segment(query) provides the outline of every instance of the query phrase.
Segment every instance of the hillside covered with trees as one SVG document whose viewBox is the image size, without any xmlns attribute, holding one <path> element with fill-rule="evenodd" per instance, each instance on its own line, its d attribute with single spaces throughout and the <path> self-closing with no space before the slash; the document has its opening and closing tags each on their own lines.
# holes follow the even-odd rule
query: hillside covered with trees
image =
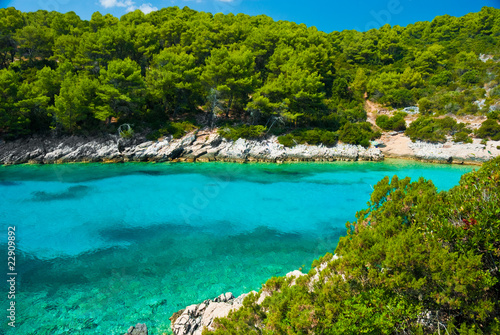
<svg viewBox="0 0 500 335">
<path fill-rule="evenodd" d="M 486 114 L 500 95 L 497 78 L 500 68 L 496 55 L 486 63 L 479 59 L 480 54 L 498 55 L 500 36 L 500 10 L 486 7 L 478 13 L 472 13 L 460 18 L 441 16 L 430 22 L 420 22 L 404 27 L 387 25 L 366 32 L 348 31 L 325 33 L 314 28 L 283 21 L 276 22 L 266 16 L 228 15 L 197 12 L 188 8 L 170 7 L 146 15 L 138 10 L 117 18 L 95 12 L 90 21 L 81 20 L 73 11 L 65 14 L 43 11 L 24 13 L 12 8 L 0 9 L 0 135 L 7 140 L 37 134 L 91 134 L 116 131 L 121 124 L 130 123 L 134 132 L 145 133 L 151 140 L 167 134 L 179 136 L 192 129 L 207 126 L 220 128 L 223 135 L 229 138 L 258 138 L 269 134 L 282 135 L 279 142 L 289 146 L 299 143 L 318 143 L 333 144 L 338 141 L 366 145 L 380 134 L 366 121 L 365 99 L 396 108 L 418 104 L 422 114 Z M 499 135 L 498 113 L 493 115 L 486 136 Z M 428 127 L 430 120 L 422 126 L 424 135 L 434 129 Z M 392 127 L 384 119 L 382 129 Z M 485 98 L 483 106 L 473 102 Z"/>
<path fill-rule="evenodd" d="M 241 309 L 230 314 L 228 318 L 217 320 L 215 334 L 462 334 L 500 334 L 500 271 L 500 157 L 484 164 L 479 171 L 463 175 L 459 185 L 448 191 L 438 192 L 432 182 L 421 179 L 412 183 L 408 178 L 402 179 L 386 177 L 377 184 L 371 196 L 368 208 L 357 213 L 355 222 L 347 223 L 347 236 L 341 238 L 335 253 L 338 257 L 328 254 L 316 261 L 308 275 L 296 278 L 274 277 L 266 283 L 261 291 L 246 298 Z M 260 295 L 270 292 L 263 302 L 258 303 Z M 203 334 L 213 334 L 205 330 Z"/>
</svg>

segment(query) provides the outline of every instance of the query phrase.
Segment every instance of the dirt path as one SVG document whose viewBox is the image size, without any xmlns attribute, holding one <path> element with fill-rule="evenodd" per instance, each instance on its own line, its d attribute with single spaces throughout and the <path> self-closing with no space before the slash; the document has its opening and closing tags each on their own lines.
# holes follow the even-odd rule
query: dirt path
<svg viewBox="0 0 500 335">
<path fill-rule="evenodd" d="M 367 121 L 371 124 L 377 129 L 378 129 L 378 126 L 376 124 L 376 118 L 378 109 L 376 104 L 367 99 L 365 101 L 364 107 L 367 113 Z"/>
</svg>

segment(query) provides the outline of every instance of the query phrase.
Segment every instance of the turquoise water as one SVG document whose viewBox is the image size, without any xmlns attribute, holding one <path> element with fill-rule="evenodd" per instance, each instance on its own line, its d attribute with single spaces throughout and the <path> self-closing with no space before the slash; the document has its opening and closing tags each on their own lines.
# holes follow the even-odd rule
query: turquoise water
<svg viewBox="0 0 500 335">
<path fill-rule="evenodd" d="M 439 189 L 448 189 L 457 184 L 461 175 L 473 169 L 467 166 L 434 165 L 405 161 L 388 161 L 382 163 L 362 162 L 308 163 L 279 165 L 215 163 L 193 164 L 82 164 L 0 167 L 0 224 L 2 228 L 0 247 L 6 253 L 7 227 L 15 224 L 17 242 L 16 331 L 7 326 L 4 315 L 0 330 L 10 334 L 121 334 L 138 322 L 146 322 L 151 334 L 168 333 L 172 313 L 186 306 L 229 291 L 236 295 L 258 288 L 266 279 L 303 267 L 307 270 L 314 259 L 335 248 L 339 237 L 344 234 L 346 221 L 353 220 L 356 210 L 365 208 L 373 186 L 386 175 L 410 176 L 415 179 L 421 176 L 433 180 Z M 5 298 L 1 310 L 6 311 L 8 304 Z"/>
</svg>

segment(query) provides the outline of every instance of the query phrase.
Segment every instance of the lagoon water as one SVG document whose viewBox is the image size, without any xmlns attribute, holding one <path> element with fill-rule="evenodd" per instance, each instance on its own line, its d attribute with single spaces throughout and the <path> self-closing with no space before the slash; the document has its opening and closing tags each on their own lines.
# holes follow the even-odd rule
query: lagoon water
<svg viewBox="0 0 500 335">
<path fill-rule="evenodd" d="M 432 179 L 441 191 L 457 185 L 461 175 L 472 170 L 469 166 L 434 165 L 406 161 L 387 161 L 382 163 L 362 162 L 309 163 L 277 165 L 269 164 L 197 163 L 193 164 L 82 164 L 0 167 L 0 249 L 7 251 L 7 227 L 16 226 L 16 329 L 9 327 L 3 315 L 0 333 L 15 334 L 124 334 L 130 325 L 146 322 L 151 334 L 168 333 L 172 313 L 187 306 L 229 291 L 236 295 L 259 288 L 270 276 L 279 276 L 302 267 L 307 272 L 313 260 L 328 252 L 333 252 L 340 236 L 345 235 L 345 222 L 354 220 L 355 211 L 365 208 L 373 186 L 386 175 L 391 176 Z M 5 314 L 9 302 L 3 299 L 2 309 Z"/>
</svg>

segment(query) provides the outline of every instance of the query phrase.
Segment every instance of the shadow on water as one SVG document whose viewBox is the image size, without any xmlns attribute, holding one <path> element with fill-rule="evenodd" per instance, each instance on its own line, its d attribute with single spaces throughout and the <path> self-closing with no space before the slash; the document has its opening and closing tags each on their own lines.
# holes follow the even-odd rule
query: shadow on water
<svg viewBox="0 0 500 335">
<path fill-rule="evenodd" d="M 17 186 L 22 184 L 21 182 L 9 181 L 0 181 L 0 186 Z"/>
<path fill-rule="evenodd" d="M 164 225 L 154 225 L 146 227 L 116 227 L 101 229 L 98 233 L 100 237 L 106 241 L 113 242 L 133 242 L 131 243 L 139 242 L 150 239 L 154 236 L 158 236 L 168 231 L 178 231 L 182 227 L 179 226 L 162 224 Z M 188 229 L 185 226 L 183 229 Z"/>
<path fill-rule="evenodd" d="M 145 175 L 156 176 L 165 175 L 166 173 L 161 171 L 151 170 L 140 170 L 136 171 L 137 174 L 141 174 Z"/>
<path fill-rule="evenodd" d="M 87 284 L 107 278 L 118 273 L 122 275 L 133 275 L 137 277 L 155 277 L 160 278 L 172 272 L 184 274 L 186 267 L 198 262 L 209 263 L 226 262 L 228 256 L 235 259 L 233 266 L 246 266 L 244 262 L 250 262 L 252 257 L 266 257 L 271 254 L 276 255 L 287 254 L 291 251 L 311 255 L 311 248 L 319 242 L 325 242 L 323 238 L 297 232 L 287 233 L 264 226 L 245 232 L 232 235 L 228 235 L 198 230 L 193 228 L 169 224 L 164 224 L 145 228 L 105 229 L 98 232 L 99 236 L 109 241 L 132 242 L 126 246 L 117 246 L 100 249 L 74 256 L 61 256 L 49 259 L 41 259 L 32 254 L 27 253 L 20 256 L 21 280 L 26 289 L 31 290 L 42 287 L 51 292 L 56 291 L 58 287 L 77 284 Z M 313 257 L 323 254 L 326 250 L 320 250 L 320 254 Z M 277 256 L 277 263 L 283 262 Z"/>
<path fill-rule="evenodd" d="M 82 185 L 75 186 L 71 186 L 66 190 L 59 192 L 50 192 L 40 191 L 32 192 L 33 197 L 32 198 L 33 201 L 46 201 L 63 200 L 76 199 L 81 198 L 87 195 L 90 189 L 90 187 Z"/>
</svg>

